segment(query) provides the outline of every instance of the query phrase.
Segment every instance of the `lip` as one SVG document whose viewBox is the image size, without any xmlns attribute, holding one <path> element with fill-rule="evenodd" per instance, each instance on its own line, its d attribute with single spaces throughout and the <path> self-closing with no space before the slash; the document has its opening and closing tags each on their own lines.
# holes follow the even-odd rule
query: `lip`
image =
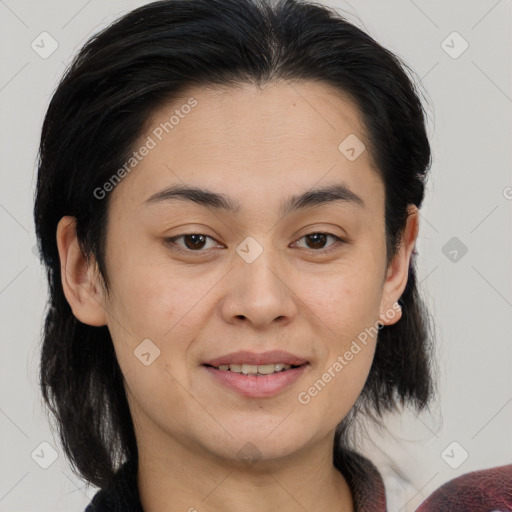
<svg viewBox="0 0 512 512">
<path fill-rule="evenodd" d="M 262 365 L 276 363 L 280 363 L 289 364 L 293 366 L 298 366 L 310 362 L 305 359 L 285 351 L 279 350 L 272 350 L 260 354 L 249 351 L 239 351 L 224 355 L 205 362 L 203 364 L 217 367 L 221 365 L 238 364 L 243 364 Z"/>
<path fill-rule="evenodd" d="M 260 376 L 252 375 L 246 375 L 236 372 L 220 370 L 211 366 L 202 365 L 203 367 L 217 382 L 233 390 L 246 397 L 259 398 L 263 398 L 270 397 L 284 390 L 298 380 L 304 373 L 309 368 L 310 364 L 304 364 L 298 367 L 280 371 L 273 374 Z"/>
</svg>

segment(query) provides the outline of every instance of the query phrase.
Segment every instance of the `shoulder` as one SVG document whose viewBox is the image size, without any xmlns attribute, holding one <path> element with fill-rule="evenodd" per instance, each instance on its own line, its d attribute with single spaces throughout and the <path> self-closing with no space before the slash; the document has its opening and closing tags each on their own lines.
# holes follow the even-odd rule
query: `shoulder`
<svg viewBox="0 0 512 512">
<path fill-rule="evenodd" d="M 451 512 L 466 510 L 473 512 L 512 511 L 512 464 L 508 465 L 470 472 L 455 478 L 444 484 L 431 494 L 418 508 L 416 512 L 436 512 L 441 510 L 445 512 Z"/>
<path fill-rule="evenodd" d="M 108 504 L 107 489 L 99 489 L 93 497 L 92 500 L 86 508 L 84 512 L 108 512 L 112 510 L 112 506 Z"/>
<path fill-rule="evenodd" d="M 351 490 L 353 496 L 355 512 L 387 512 L 385 488 L 381 474 L 371 460 L 353 450 L 341 449 L 337 449 L 334 453 L 334 464 L 343 474 Z"/>
<path fill-rule="evenodd" d="M 143 512 L 138 492 L 137 477 L 137 459 L 126 461 L 117 471 L 111 484 L 97 491 L 92 500 L 86 508 L 84 512 Z"/>
</svg>

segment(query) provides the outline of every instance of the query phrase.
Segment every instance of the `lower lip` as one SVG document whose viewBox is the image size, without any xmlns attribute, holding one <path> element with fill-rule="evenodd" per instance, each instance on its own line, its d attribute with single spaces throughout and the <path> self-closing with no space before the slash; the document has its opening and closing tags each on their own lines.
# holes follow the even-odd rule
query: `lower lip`
<svg viewBox="0 0 512 512">
<path fill-rule="evenodd" d="M 219 370 L 209 366 L 203 366 L 218 382 L 236 391 L 242 395 L 248 397 L 261 398 L 273 396 L 292 384 L 304 373 L 310 364 L 305 364 L 298 367 L 280 371 L 272 374 L 259 376 L 253 375 L 246 375 L 235 372 Z"/>
</svg>

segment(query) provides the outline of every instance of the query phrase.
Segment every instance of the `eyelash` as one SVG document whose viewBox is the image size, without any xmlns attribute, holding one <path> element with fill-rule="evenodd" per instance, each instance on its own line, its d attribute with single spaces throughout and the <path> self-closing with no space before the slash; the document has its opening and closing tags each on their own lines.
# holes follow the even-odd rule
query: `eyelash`
<svg viewBox="0 0 512 512">
<path fill-rule="evenodd" d="M 309 236 L 321 234 L 335 239 L 335 243 L 331 244 L 328 248 L 324 249 L 309 249 L 307 248 L 305 249 L 316 253 L 327 254 L 338 249 L 340 245 L 348 243 L 343 239 L 331 233 L 323 232 L 313 232 L 305 235 L 298 240 L 299 241 Z M 196 253 L 200 254 L 208 251 L 201 249 L 196 251 L 184 248 L 176 244 L 175 241 L 181 238 L 188 236 L 195 235 L 199 235 L 208 239 L 215 240 L 211 237 L 200 233 L 188 233 L 169 238 L 166 238 L 165 241 L 171 248 L 183 253 L 192 254 Z"/>
</svg>

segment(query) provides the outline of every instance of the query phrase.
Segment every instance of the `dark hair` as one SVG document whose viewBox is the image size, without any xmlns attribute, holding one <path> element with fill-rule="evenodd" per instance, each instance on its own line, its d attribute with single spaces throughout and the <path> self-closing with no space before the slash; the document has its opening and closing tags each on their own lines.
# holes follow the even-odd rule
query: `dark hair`
<svg viewBox="0 0 512 512">
<path fill-rule="evenodd" d="M 423 200 L 426 175 L 432 161 L 422 104 L 401 60 L 339 14 L 323 5 L 295 0 L 163 0 L 133 10 L 91 38 L 78 53 L 53 94 L 42 128 L 34 212 L 38 247 L 47 272 L 49 291 L 41 358 L 40 381 L 44 401 L 56 419 L 65 454 L 78 474 L 97 487 L 107 486 L 122 461 L 137 456 L 136 439 L 120 370 L 107 326 L 93 327 L 76 320 L 62 290 L 56 235 L 57 222 L 65 215 L 75 216 L 77 235 L 83 255 L 96 261 L 107 292 L 108 278 L 104 262 L 109 200 L 98 201 L 92 192 L 107 181 L 126 161 L 152 114 L 165 102 L 172 100 L 191 86 L 262 84 L 277 80 L 296 81 L 310 80 L 330 85 L 350 98 L 360 111 L 367 130 L 367 147 L 384 184 L 386 244 L 388 264 L 397 252 L 411 203 L 419 208 Z M 336 429 L 335 443 L 348 443 L 349 427 L 359 413 L 380 416 L 407 403 L 424 410 L 434 395 L 431 360 L 432 339 L 429 313 L 418 292 L 414 252 L 405 289 L 400 299 L 404 316 L 395 324 L 381 328 L 372 366 L 363 390 L 352 410 Z"/>
</svg>

